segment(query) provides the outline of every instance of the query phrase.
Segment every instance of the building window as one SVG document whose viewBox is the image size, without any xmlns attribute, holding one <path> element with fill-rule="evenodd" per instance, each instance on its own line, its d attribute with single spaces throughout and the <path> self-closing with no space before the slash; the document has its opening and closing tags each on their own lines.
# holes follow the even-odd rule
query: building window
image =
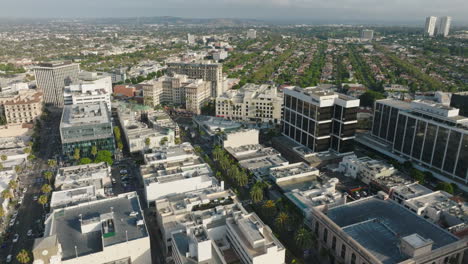
<svg viewBox="0 0 468 264">
<path fill-rule="evenodd" d="M 323 240 L 326 244 L 328 237 L 328 231 L 325 227 L 323 235 Z"/>
<path fill-rule="evenodd" d="M 344 245 L 342 245 L 341 252 L 341 254 L 340 254 L 343 259 L 345 258 L 346 252 L 346 246 Z"/>
<path fill-rule="evenodd" d="M 336 238 L 337 237 L 333 236 L 332 243 L 332 250 L 335 250 L 336 248 Z"/>
<path fill-rule="evenodd" d="M 315 225 L 315 233 L 317 237 L 319 233 L 319 225 L 318 220 Z"/>
<path fill-rule="evenodd" d="M 351 264 L 355 264 L 356 262 L 356 256 L 353 252 L 351 258 Z"/>
</svg>

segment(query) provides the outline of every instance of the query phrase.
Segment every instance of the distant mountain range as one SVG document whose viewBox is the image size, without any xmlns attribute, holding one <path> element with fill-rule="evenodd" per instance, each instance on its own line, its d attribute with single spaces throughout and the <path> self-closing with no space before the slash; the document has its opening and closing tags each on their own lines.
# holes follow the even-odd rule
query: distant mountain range
<svg viewBox="0 0 468 264">
<path fill-rule="evenodd" d="M 167 16 L 160 17 L 140 17 L 118 18 L 95 18 L 83 19 L 83 22 L 98 24 L 160 24 L 177 25 L 186 24 L 209 25 L 223 25 L 230 26 L 228 25 L 259 24 L 266 24 L 266 22 L 254 19 L 247 19 L 225 18 L 186 18 Z"/>
</svg>

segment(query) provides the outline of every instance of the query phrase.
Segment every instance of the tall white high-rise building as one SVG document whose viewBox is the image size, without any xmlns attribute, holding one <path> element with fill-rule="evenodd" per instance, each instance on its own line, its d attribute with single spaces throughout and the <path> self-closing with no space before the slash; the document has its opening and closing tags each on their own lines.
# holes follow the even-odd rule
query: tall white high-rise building
<svg viewBox="0 0 468 264">
<path fill-rule="evenodd" d="M 437 28 L 437 35 L 446 37 L 447 36 L 448 36 L 451 24 L 452 18 L 453 17 L 447 16 L 443 17 L 441 17 L 437 20 L 439 20 Z"/>
<path fill-rule="evenodd" d="M 427 35 L 431 37 L 434 36 L 435 31 L 437 23 L 437 17 L 433 16 L 430 16 L 426 18 L 426 20 L 424 32 Z"/>
<path fill-rule="evenodd" d="M 361 41 L 372 41 L 374 33 L 374 30 L 365 29 L 361 31 Z"/>
<path fill-rule="evenodd" d="M 78 77 L 80 69 L 79 64 L 69 63 L 43 63 L 34 69 L 37 85 L 38 88 L 43 90 L 44 95 L 43 100 L 45 104 L 50 105 L 57 107 L 62 107 L 64 103 L 64 88 L 69 85 L 73 83 L 78 81 Z"/>
</svg>

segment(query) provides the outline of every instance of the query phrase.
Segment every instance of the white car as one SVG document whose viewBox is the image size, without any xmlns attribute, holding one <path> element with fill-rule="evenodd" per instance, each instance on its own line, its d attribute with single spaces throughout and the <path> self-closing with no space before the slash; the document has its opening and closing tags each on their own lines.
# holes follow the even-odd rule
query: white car
<svg viewBox="0 0 468 264">
<path fill-rule="evenodd" d="M 26 186 L 23 190 L 23 193 L 26 193 L 28 189 L 27 188 Z"/>
<path fill-rule="evenodd" d="M 27 233 L 28 238 L 29 237 L 32 236 L 32 229 L 29 229 Z"/>
<path fill-rule="evenodd" d="M 6 261 L 8 263 L 10 263 L 12 259 L 12 255 L 11 254 L 7 256 Z"/>
<path fill-rule="evenodd" d="M 15 243 L 18 241 L 19 237 L 19 235 L 17 234 L 15 234 L 12 242 Z"/>
<path fill-rule="evenodd" d="M 122 174 L 126 174 L 127 172 L 127 170 L 120 170 L 121 175 Z"/>
<path fill-rule="evenodd" d="M 11 228 L 15 223 L 16 219 L 11 219 L 9 225 Z"/>
<path fill-rule="evenodd" d="M 34 195 L 33 200 L 36 201 L 38 200 L 38 196 L 36 195 Z"/>
</svg>

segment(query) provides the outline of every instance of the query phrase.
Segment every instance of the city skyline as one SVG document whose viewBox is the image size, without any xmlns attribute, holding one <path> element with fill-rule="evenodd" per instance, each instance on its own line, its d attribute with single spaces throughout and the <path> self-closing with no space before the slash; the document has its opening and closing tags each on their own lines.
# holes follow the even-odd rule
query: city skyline
<svg viewBox="0 0 468 264">
<path fill-rule="evenodd" d="M 428 15 L 443 16 L 452 16 L 456 24 L 468 24 L 468 18 L 464 15 L 468 9 L 468 3 L 463 1 L 455 0 L 431 3 L 426 1 L 414 0 L 410 2 L 391 1 L 381 2 L 373 0 L 361 0 L 357 1 L 345 0 L 326 2 L 315 0 L 256 0 L 252 1 L 236 0 L 225 0 L 213 2 L 206 0 L 189 1 L 185 0 L 167 1 L 156 0 L 158 1 L 139 0 L 130 2 L 105 0 L 98 3 L 87 0 L 74 3 L 51 0 L 39 3 L 31 0 L 22 0 L 11 3 L 4 3 L 0 14 L 0 18 L 74 18 L 119 17 L 135 17 L 172 16 L 190 18 L 226 18 L 257 19 L 271 22 L 334 23 L 366 23 L 389 24 L 417 24 Z"/>
</svg>

